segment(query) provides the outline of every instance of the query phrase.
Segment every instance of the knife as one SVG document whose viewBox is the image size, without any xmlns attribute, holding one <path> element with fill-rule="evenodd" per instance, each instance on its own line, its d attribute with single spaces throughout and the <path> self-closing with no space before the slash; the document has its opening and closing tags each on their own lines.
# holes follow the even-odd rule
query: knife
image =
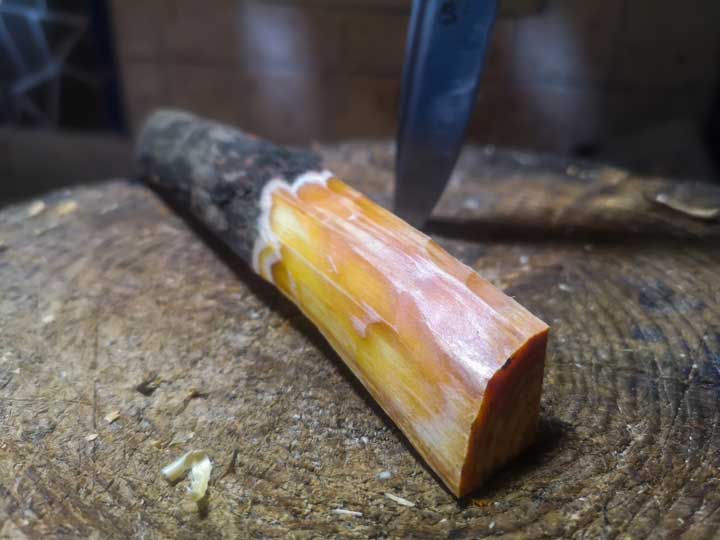
<svg viewBox="0 0 720 540">
<path fill-rule="evenodd" d="M 443 192 L 458 158 L 475 102 L 491 30 L 496 16 L 498 0 L 413 0 L 403 77 L 395 169 L 396 179 L 394 202 L 394 212 L 418 229 L 425 223 Z"/>
</svg>

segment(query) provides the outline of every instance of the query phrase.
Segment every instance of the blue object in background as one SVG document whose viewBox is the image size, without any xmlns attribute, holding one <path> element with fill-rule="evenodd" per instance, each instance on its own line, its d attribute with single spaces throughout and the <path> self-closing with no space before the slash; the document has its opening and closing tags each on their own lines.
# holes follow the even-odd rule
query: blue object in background
<svg viewBox="0 0 720 540">
<path fill-rule="evenodd" d="M 4 0 L 0 5 L 0 123 L 14 125 L 121 131 L 126 131 L 125 115 L 122 110 L 109 13 L 106 0 L 55 1 L 51 0 Z"/>
</svg>

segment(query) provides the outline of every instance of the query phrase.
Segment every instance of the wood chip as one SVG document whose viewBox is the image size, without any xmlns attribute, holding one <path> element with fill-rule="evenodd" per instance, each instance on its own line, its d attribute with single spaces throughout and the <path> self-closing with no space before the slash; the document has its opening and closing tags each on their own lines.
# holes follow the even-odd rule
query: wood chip
<svg viewBox="0 0 720 540">
<path fill-rule="evenodd" d="M 720 217 L 720 208 L 708 208 L 692 206 L 672 197 L 665 193 L 658 193 L 655 197 L 650 200 L 660 205 L 699 220 L 708 221 L 714 221 Z"/>
<path fill-rule="evenodd" d="M 76 211 L 78 207 L 77 201 L 71 200 L 70 201 L 66 201 L 62 203 L 58 206 L 56 211 L 57 215 L 62 216 L 67 215 Z"/>
<path fill-rule="evenodd" d="M 104 417 L 105 421 L 109 424 L 111 424 L 120 417 L 120 412 L 117 410 L 115 410 L 110 412 Z"/>
<path fill-rule="evenodd" d="M 212 470 L 212 463 L 207 455 L 192 466 L 188 474 L 188 476 L 190 483 L 188 490 L 193 501 L 197 503 L 198 502 L 205 497 Z"/>
<path fill-rule="evenodd" d="M 410 507 L 415 507 L 415 503 L 412 502 L 404 498 L 395 495 L 388 492 L 386 492 L 385 497 L 403 506 Z"/>
<path fill-rule="evenodd" d="M 93 433 L 86 436 L 85 439 L 87 442 L 91 442 L 97 439 L 98 438 L 98 434 L 97 433 Z"/>
<path fill-rule="evenodd" d="M 348 510 L 340 508 L 333 509 L 333 513 L 341 515 L 349 516 L 354 517 L 362 517 L 363 513 L 361 512 Z"/>
<path fill-rule="evenodd" d="M 188 490 L 193 501 L 197 503 L 205 497 L 212 469 L 212 463 L 206 452 L 202 450 L 191 450 L 162 469 L 162 475 L 170 482 L 177 482 L 187 473 L 190 483 Z"/>
<path fill-rule="evenodd" d="M 34 217 L 38 215 L 44 211 L 46 207 L 45 203 L 42 201 L 34 201 L 28 208 L 27 213 L 28 217 Z"/>
</svg>

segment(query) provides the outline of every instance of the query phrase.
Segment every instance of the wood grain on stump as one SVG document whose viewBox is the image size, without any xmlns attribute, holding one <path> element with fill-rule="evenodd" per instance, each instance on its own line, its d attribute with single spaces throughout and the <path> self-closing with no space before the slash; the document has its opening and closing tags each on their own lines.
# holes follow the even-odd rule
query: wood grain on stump
<svg viewBox="0 0 720 540">
<path fill-rule="evenodd" d="M 720 206 L 717 189 L 634 178 L 622 171 L 548 161 L 537 157 L 475 149 L 468 151 L 430 229 L 437 241 L 551 324 L 553 331 L 547 365 L 541 425 L 536 446 L 470 498 L 458 502 L 444 490 L 299 312 L 236 259 L 212 246 L 144 186 L 122 180 L 46 195 L 44 208 L 16 205 L 0 212 L 0 533 L 8 537 L 305 538 L 715 538 L 720 537 L 720 252 L 718 223 L 658 204 L 656 194 L 665 193 L 696 206 Z M 318 149 L 332 171 L 378 200 L 388 201 L 392 160 L 389 145 L 365 143 Z M 172 487 L 159 478 L 160 467 L 191 448 L 206 448 L 215 463 L 207 517 L 200 517 L 189 504 L 183 483 Z M 415 502 L 414 508 L 399 505 L 385 496 L 386 492 Z M 361 512 L 361 517 L 334 513 L 335 508 Z M 120 418 L 110 423 L 104 417 L 115 410 Z"/>
</svg>

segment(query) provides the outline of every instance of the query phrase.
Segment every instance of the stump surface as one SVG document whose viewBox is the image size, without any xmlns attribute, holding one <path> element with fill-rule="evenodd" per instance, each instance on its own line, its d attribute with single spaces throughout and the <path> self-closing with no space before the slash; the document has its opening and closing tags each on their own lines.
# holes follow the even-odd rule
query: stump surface
<svg viewBox="0 0 720 540">
<path fill-rule="evenodd" d="M 429 230 L 438 242 L 548 322 L 552 327 L 537 445 L 468 499 L 459 502 L 443 489 L 308 322 L 285 299 L 171 211 L 155 194 L 139 183 L 113 181 L 46 195 L 43 209 L 29 202 L 0 210 L 0 514 L 0 537 L 291 538 L 719 538 L 720 526 L 720 225 L 701 210 L 720 206 L 718 189 L 637 178 L 615 169 L 563 163 L 534 156 L 469 149 Z M 360 143 L 318 148 L 336 174 L 383 203 L 389 200 L 392 155 L 386 143 Z M 160 468 L 189 449 L 206 449 L 215 463 L 206 516 L 198 515 L 185 492 L 186 483 L 170 486 L 160 478 Z M 397 504 L 386 492 L 414 502 L 414 508 Z M 659 192 L 682 205 L 657 202 Z M 336 513 L 336 509 L 362 512 L 362 517 Z"/>
</svg>

